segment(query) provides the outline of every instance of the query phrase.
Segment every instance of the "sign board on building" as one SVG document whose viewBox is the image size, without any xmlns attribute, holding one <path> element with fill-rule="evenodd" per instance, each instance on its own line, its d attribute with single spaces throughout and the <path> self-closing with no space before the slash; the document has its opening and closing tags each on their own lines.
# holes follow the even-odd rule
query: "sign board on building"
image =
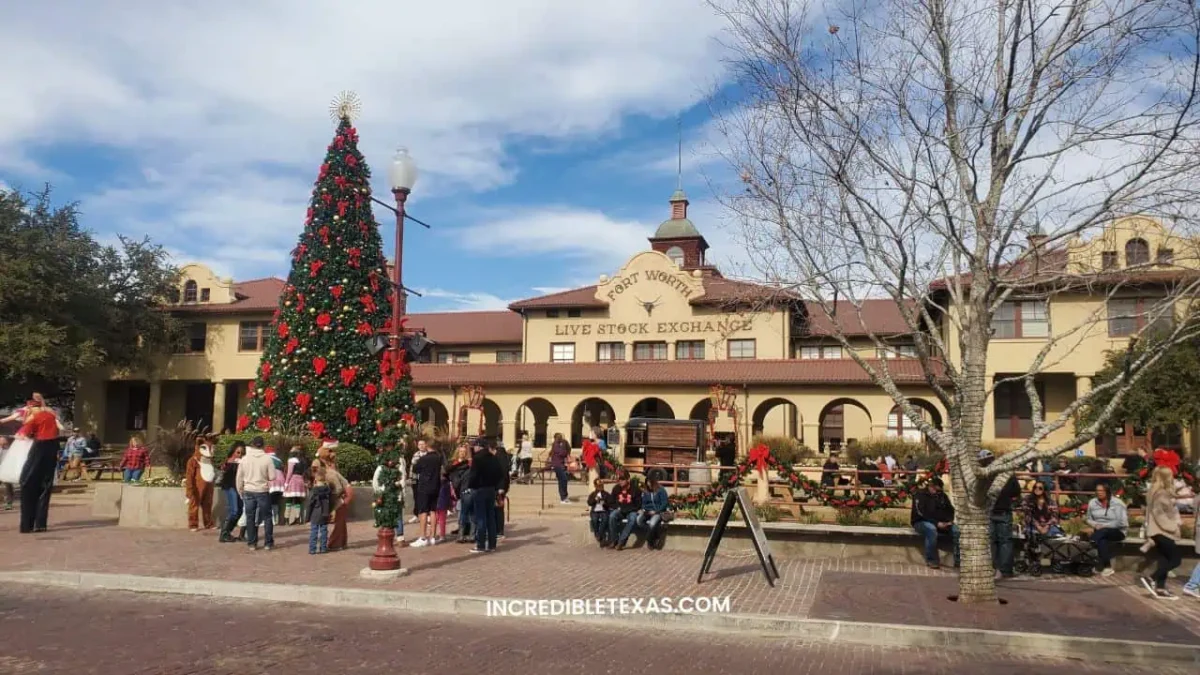
<svg viewBox="0 0 1200 675">
<path fill-rule="evenodd" d="M 659 425 L 648 425 L 647 432 L 646 446 L 665 449 L 685 449 L 694 450 L 698 448 L 700 444 L 699 431 L 698 427 L 689 425 L 674 425 L 663 424 Z"/>
</svg>

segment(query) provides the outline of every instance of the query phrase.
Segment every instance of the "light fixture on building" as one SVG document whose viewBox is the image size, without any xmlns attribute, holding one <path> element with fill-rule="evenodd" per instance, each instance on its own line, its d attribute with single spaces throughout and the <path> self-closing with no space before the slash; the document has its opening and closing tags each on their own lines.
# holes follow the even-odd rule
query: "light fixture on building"
<svg viewBox="0 0 1200 675">
<path fill-rule="evenodd" d="M 389 341 L 387 337 L 381 334 L 377 334 L 367 339 L 366 344 L 368 351 L 371 356 L 377 356 L 388 347 Z"/>
</svg>

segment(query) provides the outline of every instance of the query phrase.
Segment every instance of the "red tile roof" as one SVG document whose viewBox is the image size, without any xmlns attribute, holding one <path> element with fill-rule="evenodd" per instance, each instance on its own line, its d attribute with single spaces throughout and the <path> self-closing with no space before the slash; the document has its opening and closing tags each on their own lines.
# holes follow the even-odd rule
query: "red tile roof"
<svg viewBox="0 0 1200 675">
<path fill-rule="evenodd" d="M 415 387 L 468 385 L 556 385 L 651 384 L 659 385 L 766 384 L 796 385 L 801 384 L 871 384 L 866 372 L 851 359 L 836 360 L 734 360 L 590 363 L 555 364 L 549 363 L 485 364 L 413 364 L 412 369 Z M 919 362 L 914 359 L 899 359 L 888 362 L 890 372 L 897 383 L 925 383 L 925 378 Z"/>
<path fill-rule="evenodd" d="M 713 275 L 706 275 L 702 279 L 706 294 L 690 301 L 694 305 L 733 305 L 793 300 L 799 297 L 788 290 L 768 285 L 735 280 Z M 596 285 L 578 288 L 510 303 L 509 308 L 515 311 L 540 309 L 606 308 L 608 304 L 595 299 Z"/>
<path fill-rule="evenodd" d="M 858 307 L 848 301 L 838 301 L 835 310 L 835 319 L 843 334 L 847 336 L 860 336 L 872 334 L 879 336 L 891 336 L 909 334 L 913 332 L 901 313 L 899 304 L 891 299 L 868 299 L 860 302 Z M 800 336 L 806 335 L 821 336 L 835 334 L 834 322 L 827 314 L 820 303 L 807 301 L 805 305 L 807 312 L 805 327 L 800 331 Z"/>
<path fill-rule="evenodd" d="M 209 313 L 251 313 L 272 312 L 278 305 L 280 295 L 286 284 L 285 280 L 275 277 L 258 279 L 235 283 L 233 291 L 236 299 L 231 303 L 216 302 L 183 304 L 170 307 L 171 311 L 184 314 Z"/>
</svg>

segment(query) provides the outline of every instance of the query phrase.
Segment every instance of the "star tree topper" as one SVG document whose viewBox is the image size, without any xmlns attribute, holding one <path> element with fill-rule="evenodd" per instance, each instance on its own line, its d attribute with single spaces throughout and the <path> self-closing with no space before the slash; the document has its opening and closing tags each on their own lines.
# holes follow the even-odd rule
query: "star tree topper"
<svg viewBox="0 0 1200 675">
<path fill-rule="evenodd" d="M 361 111 L 362 107 L 361 100 L 355 92 L 346 90 L 335 96 L 330 105 L 330 115 L 335 124 L 339 122 L 343 118 L 353 122 Z"/>
</svg>

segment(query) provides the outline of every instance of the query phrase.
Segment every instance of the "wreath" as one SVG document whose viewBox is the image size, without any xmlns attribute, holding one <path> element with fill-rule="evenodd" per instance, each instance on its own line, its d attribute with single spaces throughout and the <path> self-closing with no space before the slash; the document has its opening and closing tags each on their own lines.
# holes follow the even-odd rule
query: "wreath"
<svg viewBox="0 0 1200 675">
<path fill-rule="evenodd" d="M 923 488 L 930 479 L 946 472 L 948 466 L 944 458 L 931 468 L 900 485 L 894 485 L 885 491 L 875 491 L 864 497 L 836 495 L 850 490 L 846 487 L 826 486 L 804 475 L 782 461 L 763 443 L 751 449 L 747 457 L 732 470 L 726 470 L 723 475 L 709 486 L 696 492 L 673 495 L 669 498 L 670 509 L 698 510 L 700 506 L 707 506 L 722 499 L 729 490 L 737 488 L 748 474 L 757 470 L 774 469 L 791 489 L 801 491 L 821 504 L 839 510 L 850 510 L 866 513 L 902 505 L 917 491 Z M 628 475 L 629 471 L 611 453 L 605 452 L 603 456 L 604 465 L 611 475 L 618 474 Z"/>
</svg>

